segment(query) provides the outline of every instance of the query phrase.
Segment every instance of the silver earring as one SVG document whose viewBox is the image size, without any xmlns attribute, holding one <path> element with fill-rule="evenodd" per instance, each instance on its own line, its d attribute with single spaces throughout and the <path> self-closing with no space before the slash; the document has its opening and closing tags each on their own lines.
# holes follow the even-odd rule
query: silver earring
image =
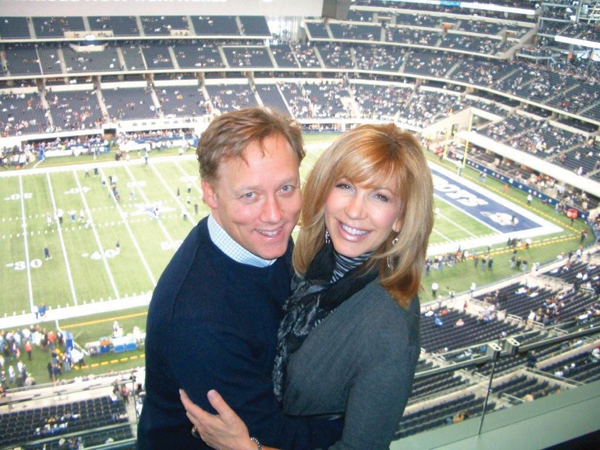
<svg viewBox="0 0 600 450">
<path fill-rule="evenodd" d="M 390 270 L 394 270 L 394 257 L 392 256 L 388 256 L 387 259 L 387 265 Z M 397 235 L 393 240 L 391 244 L 392 248 L 395 247 L 395 246 L 399 240 L 399 235 Z"/>
<path fill-rule="evenodd" d="M 325 235 L 325 244 L 329 244 L 330 242 L 330 235 L 327 229 L 326 228 Z"/>
</svg>

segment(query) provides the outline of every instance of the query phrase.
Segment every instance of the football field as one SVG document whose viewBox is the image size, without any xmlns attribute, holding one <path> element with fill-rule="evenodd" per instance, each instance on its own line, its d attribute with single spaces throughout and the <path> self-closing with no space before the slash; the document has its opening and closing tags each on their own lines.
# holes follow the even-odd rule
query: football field
<svg viewBox="0 0 600 450">
<path fill-rule="evenodd" d="M 0 222 L 2 272 L 0 278 L 4 293 L 0 302 L 1 312 L 28 312 L 43 304 L 53 308 L 75 307 L 94 302 L 117 300 L 125 307 L 131 298 L 151 292 L 167 262 L 194 224 L 207 213 L 202 203 L 196 163 L 193 156 L 152 159 L 146 166 L 139 161 L 128 163 L 109 163 L 20 173 L 16 176 L 3 176 L 0 185 L 0 198 L 3 204 Z M 46 258 L 44 248 L 49 250 L 50 257 Z M 194 214 L 194 205 L 198 205 L 198 214 Z M 117 191 L 113 192 L 111 178 Z"/>
<path fill-rule="evenodd" d="M 208 211 L 202 202 L 196 155 L 189 154 L 151 159 L 148 165 L 141 159 L 119 162 L 95 163 L 22 171 L 0 173 L 0 239 L 0 278 L 3 294 L 0 298 L 0 327 L 10 327 L 28 323 L 35 308 L 46 304 L 49 319 L 63 319 L 148 305 L 154 287 L 168 261 L 190 230 Z M 464 179 L 459 179 L 443 168 L 432 165 L 436 195 L 436 224 L 431 239 L 430 254 L 446 253 L 457 249 L 502 243 L 510 236 L 525 238 L 558 232 L 562 230 L 530 212 Z M 307 155 L 301 169 L 303 180 L 328 141 L 316 142 L 307 143 Z"/>
</svg>

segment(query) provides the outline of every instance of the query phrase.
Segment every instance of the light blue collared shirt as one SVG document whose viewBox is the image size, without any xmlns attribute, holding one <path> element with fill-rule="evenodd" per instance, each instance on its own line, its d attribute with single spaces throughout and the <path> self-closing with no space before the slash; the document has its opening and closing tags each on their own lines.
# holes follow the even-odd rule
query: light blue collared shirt
<svg viewBox="0 0 600 450">
<path fill-rule="evenodd" d="M 235 261 L 239 263 L 261 268 L 267 267 L 273 264 L 277 259 L 267 260 L 255 255 L 236 242 L 217 222 L 214 218 L 212 214 L 210 214 L 208 220 L 208 229 L 211 240 L 220 250 Z"/>
</svg>

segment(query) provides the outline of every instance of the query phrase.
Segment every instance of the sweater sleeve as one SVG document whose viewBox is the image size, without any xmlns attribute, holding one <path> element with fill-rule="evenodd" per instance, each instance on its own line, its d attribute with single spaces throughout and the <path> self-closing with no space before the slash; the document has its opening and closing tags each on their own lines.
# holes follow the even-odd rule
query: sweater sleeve
<svg viewBox="0 0 600 450">
<path fill-rule="evenodd" d="M 349 388 L 344 423 L 343 438 L 329 449 L 338 450 L 356 450 L 360 449 L 381 450 L 388 449 L 398 427 L 410 394 L 419 350 L 417 346 L 409 344 L 407 329 L 400 337 L 397 332 L 385 333 L 378 329 L 376 333 L 380 339 L 374 339 L 362 349 L 362 354 L 359 358 L 361 367 Z"/>
<path fill-rule="evenodd" d="M 214 413 L 206 397 L 206 393 L 211 389 L 216 389 L 247 425 L 251 435 L 257 437 L 262 444 L 284 449 L 303 449 L 326 448 L 341 437 L 342 425 L 339 421 L 323 420 L 284 416 L 274 395 L 271 378 L 266 376 L 261 368 L 264 362 L 259 360 L 256 342 L 252 342 L 246 334 L 223 324 L 203 324 L 203 334 L 193 342 L 185 341 L 184 337 L 187 333 L 178 333 L 180 341 L 171 347 L 178 350 L 170 353 L 170 366 L 180 387 L 184 389 L 192 400 L 204 409 Z"/>
</svg>

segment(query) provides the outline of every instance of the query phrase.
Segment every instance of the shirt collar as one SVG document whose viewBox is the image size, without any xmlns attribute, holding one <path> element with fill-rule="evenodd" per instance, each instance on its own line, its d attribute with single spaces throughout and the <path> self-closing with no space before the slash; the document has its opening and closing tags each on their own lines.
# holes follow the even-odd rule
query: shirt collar
<svg viewBox="0 0 600 450">
<path fill-rule="evenodd" d="M 220 250 L 232 259 L 239 263 L 261 268 L 267 267 L 273 264 L 277 259 L 267 260 L 253 254 L 238 243 L 221 227 L 211 213 L 208 218 L 208 229 L 211 240 Z"/>
</svg>

